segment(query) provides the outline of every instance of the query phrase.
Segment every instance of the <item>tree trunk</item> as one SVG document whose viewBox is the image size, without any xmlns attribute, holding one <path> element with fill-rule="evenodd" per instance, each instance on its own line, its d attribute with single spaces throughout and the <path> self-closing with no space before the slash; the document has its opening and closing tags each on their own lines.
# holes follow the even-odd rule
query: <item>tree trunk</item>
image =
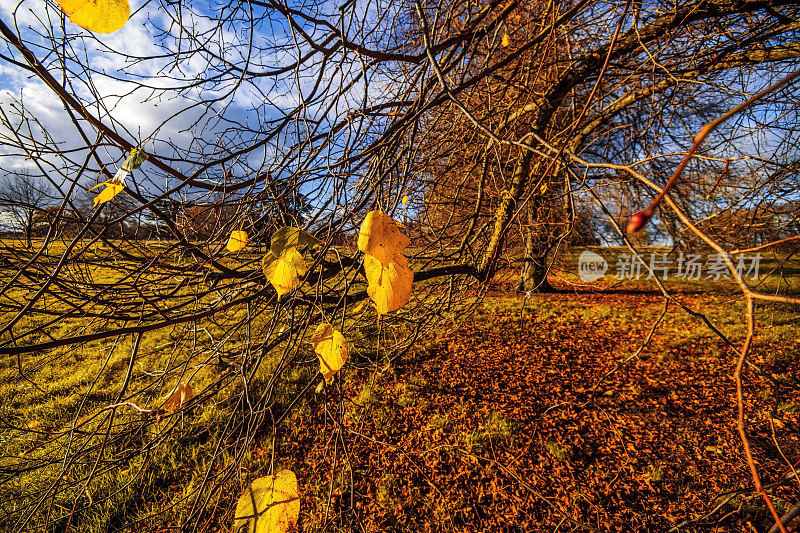
<svg viewBox="0 0 800 533">
<path fill-rule="evenodd" d="M 527 224 L 523 229 L 525 247 L 522 272 L 517 288 L 518 292 L 537 292 L 542 293 L 555 291 L 547 279 L 548 266 L 547 257 L 550 248 L 549 243 L 540 243 L 540 236 L 535 234 L 533 227 L 534 219 L 532 209 L 527 209 Z"/>
<path fill-rule="evenodd" d="M 29 250 L 32 246 L 33 220 L 34 212 L 31 212 L 26 215 L 25 232 L 26 241 L 27 247 Z"/>
<path fill-rule="evenodd" d="M 548 266 L 547 257 L 547 252 L 543 252 L 533 247 L 529 248 L 528 243 L 529 240 L 526 234 L 526 247 L 523 267 L 518 285 L 517 290 L 521 292 L 537 292 L 541 293 L 552 292 L 555 290 L 547 279 Z"/>
</svg>

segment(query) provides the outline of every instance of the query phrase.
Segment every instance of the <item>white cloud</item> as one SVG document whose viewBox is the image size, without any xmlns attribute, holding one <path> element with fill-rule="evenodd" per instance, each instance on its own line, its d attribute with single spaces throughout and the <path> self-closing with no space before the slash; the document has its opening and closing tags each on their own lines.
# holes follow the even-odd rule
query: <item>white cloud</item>
<svg viewBox="0 0 800 533">
<path fill-rule="evenodd" d="M 87 58 L 94 73 L 89 77 L 77 72 L 78 62 L 70 62 L 72 88 L 93 115 L 100 118 L 133 143 L 152 138 L 159 140 L 155 150 L 166 156 L 208 158 L 210 152 L 250 142 L 258 136 L 263 123 L 296 108 L 313 89 L 319 72 L 312 67 L 297 77 L 291 72 L 280 76 L 240 76 L 234 69 L 226 73 L 227 66 L 220 58 L 240 65 L 242 51 L 237 46 L 249 42 L 248 30 L 232 30 L 230 25 L 220 26 L 202 15 L 200 3 L 193 3 L 181 13 L 184 30 L 205 35 L 206 52 L 187 54 L 186 42 L 179 44 L 175 34 L 179 30 L 169 13 L 153 3 L 136 13 L 122 29 L 110 35 L 94 35 L 66 22 L 71 53 L 82 61 Z M 5 108 L 15 101 L 23 103 L 30 114 L 41 120 L 41 127 L 65 150 L 82 146 L 74 126 L 58 98 L 42 82 L 16 67 L 0 61 L 0 104 Z M 283 20 L 271 20 L 263 24 L 252 38 L 254 45 L 250 66 L 253 71 L 265 72 L 295 61 L 309 51 L 306 45 L 286 47 L 284 43 L 293 42 Z M 290 127 L 267 146 L 236 162 L 240 173 L 262 172 L 289 153 L 291 157 L 284 170 L 298 168 L 308 152 L 289 152 L 309 131 L 300 123 Z M 327 97 L 305 106 L 302 115 L 322 122 L 322 129 L 361 105 L 366 86 L 368 105 L 392 97 L 390 87 L 361 80 L 329 111 L 325 111 L 330 101 Z M 55 21 L 59 12 L 42 1 L 24 0 L 17 10 L 20 29 L 25 38 L 39 45 L 34 51 L 44 61 L 46 42 L 25 27 L 31 25 L 41 31 L 45 28 L 32 12 L 46 21 L 49 15 Z M 362 67 L 352 56 L 340 62 L 335 55 L 329 60 L 324 83 L 336 90 L 357 75 Z M 239 139 L 229 129 L 232 122 L 247 124 L 252 130 L 247 139 Z M 5 19 L 17 6 L 16 1 L 0 0 L 0 11 Z M 100 155 L 108 163 L 122 155 L 113 151 Z M 220 97 L 221 102 L 195 107 L 196 102 Z M 14 165 L 28 166 L 32 162 L 16 159 Z M 81 153 L 72 153 L 71 161 L 81 161 Z M 60 26 L 55 23 L 56 40 L 60 40 Z M 174 54 L 180 50 L 182 54 L 177 62 Z M 0 153 L 9 154 L 8 148 L 0 148 Z M 234 84 L 239 84 L 235 92 L 230 92 Z M 60 79 L 58 68 L 52 72 Z M 196 124 L 203 113 L 208 115 Z"/>
</svg>

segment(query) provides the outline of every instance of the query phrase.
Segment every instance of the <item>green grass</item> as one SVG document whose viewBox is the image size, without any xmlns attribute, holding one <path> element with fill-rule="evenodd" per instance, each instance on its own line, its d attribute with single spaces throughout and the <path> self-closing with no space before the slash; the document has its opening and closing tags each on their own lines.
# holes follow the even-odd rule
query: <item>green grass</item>
<svg viewBox="0 0 800 533">
<path fill-rule="evenodd" d="M 478 427 L 465 435 L 465 447 L 468 449 L 481 449 L 486 446 L 496 443 L 502 443 L 512 440 L 515 430 L 514 423 L 506 419 L 498 413 L 494 411 L 480 421 Z"/>
</svg>

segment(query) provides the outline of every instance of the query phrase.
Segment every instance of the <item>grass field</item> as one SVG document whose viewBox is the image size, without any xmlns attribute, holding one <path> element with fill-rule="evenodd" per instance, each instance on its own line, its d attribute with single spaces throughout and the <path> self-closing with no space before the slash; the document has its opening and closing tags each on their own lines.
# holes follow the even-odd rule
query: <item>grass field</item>
<svg viewBox="0 0 800 533">
<path fill-rule="evenodd" d="M 570 520 L 613 531 L 661 531 L 692 520 L 683 531 L 762 531 L 770 526 L 762 501 L 755 496 L 735 429 L 734 350 L 705 325 L 672 303 L 649 344 L 641 346 L 665 306 L 652 280 L 620 280 L 610 277 L 588 285 L 576 275 L 577 250 L 559 259 L 552 280 L 564 293 L 523 298 L 512 294 L 490 296 L 467 322 L 452 316 L 457 329 L 431 333 L 402 358 L 370 364 L 366 359 L 346 366 L 335 386 L 317 394 L 306 386 L 318 371 L 308 346 L 300 364 L 284 373 L 275 393 L 284 404 L 300 397 L 290 416 L 278 423 L 275 441 L 268 431 L 245 443 L 220 441 L 223 430 L 240 413 L 241 381 L 219 381 L 214 340 L 226 335 L 234 346 L 244 333 L 228 330 L 226 320 L 235 323 L 237 311 L 196 328 L 172 328 L 143 335 L 131 374 L 131 388 L 143 390 L 135 402 L 142 409 L 157 407 L 175 386 L 188 378 L 201 400 L 189 411 L 157 420 L 128 406 L 111 409 L 131 358 L 132 336 L 87 343 L 75 349 L 0 359 L 0 443 L 0 529 L 34 531 L 46 522 L 53 531 L 70 531 L 176 530 L 188 515 L 206 474 L 239 462 L 238 480 L 213 493 L 198 531 L 229 530 L 241 481 L 267 474 L 271 466 L 295 470 L 302 486 L 300 530 L 369 531 L 536 531 L 571 530 Z M 758 306 L 758 332 L 746 384 L 751 437 L 765 484 L 783 479 L 800 458 L 799 311 L 786 305 Z M 744 340 L 743 306 L 728 280 L 667 280 L 682 304 L 705 315 L 736 347 Z M 798 263 L 764 255 L 760 272 L 779 272 L 764 281 L 760 290 L 796 293 L 800 287 Z M 252 398 L 265 389 L 281 360 L 266 358 L 250 386 Z M 775 488 L 777 510 L 784 511 L 800 499 L 797 482 Z M 67 460 L 78 445 L 87 451 L 77 463 Z M 601 250 L 612 266 L 621 250 Z M 209 457 L 218 449 L 220 459 L 210 466 Z M 91 472 L 91 482 L 83 491 L 81 481 Z"/>
</svg>

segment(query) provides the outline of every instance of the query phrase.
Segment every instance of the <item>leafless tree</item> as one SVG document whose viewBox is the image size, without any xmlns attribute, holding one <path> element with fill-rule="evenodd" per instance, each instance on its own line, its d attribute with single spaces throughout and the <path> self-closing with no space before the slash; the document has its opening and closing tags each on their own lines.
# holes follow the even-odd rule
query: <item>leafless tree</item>
<svg viewBox="0 0 800 533">
<path fill-rule="evenodd" d="M 43 178 L 39 178 L 24 172 L 12 174 L 6 174 L 0 181 L 0 209 L 13 219 L 17 230 L 23 233 L 27 248 L 32 247 L 32 240 L 35 217 L 53 202 L 53 198 L 49 183 Z"/>
</svg>

